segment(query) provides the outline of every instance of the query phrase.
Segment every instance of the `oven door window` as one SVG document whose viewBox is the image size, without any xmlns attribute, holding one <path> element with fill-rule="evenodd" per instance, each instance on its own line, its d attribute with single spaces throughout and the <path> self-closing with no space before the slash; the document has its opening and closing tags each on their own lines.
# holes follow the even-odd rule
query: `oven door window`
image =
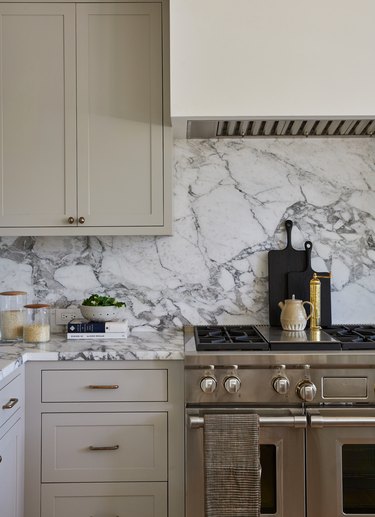
<svg viewBox="0 0 375 517">
<path fill-rule="evenodd" d="M 262 471 L 261 478 L 261 514 L 276 514 L 277 489 L 276 478 L 276 445 L 266 444 L 268 445 L 260 445 L 260 459 Z"/>
<path fill-rule="evenodd" d="M 343 500 L 343 511 L 347 514 L 375 514 L 375 445 L 371 444 L 348 444 L 342 446 L 342 466 Z"/>
</svg>

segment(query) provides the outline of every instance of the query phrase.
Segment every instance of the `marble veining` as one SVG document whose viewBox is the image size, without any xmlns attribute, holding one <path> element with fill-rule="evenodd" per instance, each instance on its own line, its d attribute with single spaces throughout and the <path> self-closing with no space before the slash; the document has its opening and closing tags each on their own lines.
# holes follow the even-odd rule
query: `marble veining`
<svg viewBox="0 0 375 517">
<path fill-rule="evenodd" d="M 42 361 L 101 360 L 99 361 L 116 360 L 183 360 L 184 354 L 183 331 L 172 328 L 161 331 L 152 330 L 148 331 L 140 330 L 131 332 L 128 338 L 116 340 L 67 340 L 64 334 L 53 334 L 50 342 L 36 345 L 21 343 L 0 346 L 0 381 L 26 362 L 31 360 Z"/>
<path fill-rule="evenodd" d="M 235 323 L 268 323 L 267 250 L 285 247 L 284 221 L 291 218 L 294 222 L 293 240 L 295 247 L 302 248 L 306 239 L 313 241 L 313 267 L 320 271 L 332 270 L 333 322 L 375 323 L 375 139 L 233 139 L 227 140 L 176 140 L 174 146 L 174 220 L 173 237 L 26 237 L 2 238 L 0 242 L 0 290 L 15 289 L 28 291 L 32 300 L 44 301 L 61 307 L 79 304 L 81 300 L 94 292 L 110 294 L 127 302 L 127 317 L 131 326 L 150 328 L 180 327 L 185 324 Z"/>
</svg>

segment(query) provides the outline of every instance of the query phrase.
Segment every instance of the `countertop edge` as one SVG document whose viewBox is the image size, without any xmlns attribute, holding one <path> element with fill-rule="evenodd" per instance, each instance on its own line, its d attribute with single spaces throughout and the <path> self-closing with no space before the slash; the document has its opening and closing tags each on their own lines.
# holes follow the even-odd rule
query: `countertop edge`
<svg viewBox="0 0 375 517">
<path fill-rule="evenodd" d="M 168 329 L 164 331 L 140 331 L 132 333 L 126 340 L 111 340 L 103 341 L 93 340 L 77 341 L 67 340 L 63 334 L 53 334 L 50 342 L 44 344 L 36 345 L 25 343 L 19 343 L 0 346 L 0 382 L 24 364 L 30 361 L 123 361 L 165 360 L 184 361 L 184 347 L 183 330 L 173 329 Z"/>
</svg>

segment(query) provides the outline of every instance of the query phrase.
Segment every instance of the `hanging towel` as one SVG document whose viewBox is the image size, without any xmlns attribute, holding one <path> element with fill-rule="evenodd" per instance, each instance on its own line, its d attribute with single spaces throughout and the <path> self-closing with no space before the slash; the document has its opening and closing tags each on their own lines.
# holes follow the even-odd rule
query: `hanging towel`
<svg viewBox="0 0 375 517">
<path fill-rule="evenodd" d="M 204 418 L 204 457 L 205 479 L 205 517 L 259 517 L 261 500 L 260 478 L 261 474 L 259 446 L 259 417 L 255 414 L 206 414 Z"/>
</svg>

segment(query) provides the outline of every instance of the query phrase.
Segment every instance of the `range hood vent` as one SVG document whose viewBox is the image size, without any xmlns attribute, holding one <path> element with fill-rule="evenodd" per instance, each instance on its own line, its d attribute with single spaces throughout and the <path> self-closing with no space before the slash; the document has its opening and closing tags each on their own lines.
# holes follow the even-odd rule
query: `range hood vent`
<svg viewBox="0 0 375 517">
<path fill-rule="evenodd" d="M 235 138 L 260 137 L 262 138 L 273 137 L 371 137 L 375 132 L 375 120 L 371 119 L 311 120 L 302 119 L 286 120 L 250 120 L 189 120 L 187 126 L 187 139 L 218 138 Z"/>
</svg>

